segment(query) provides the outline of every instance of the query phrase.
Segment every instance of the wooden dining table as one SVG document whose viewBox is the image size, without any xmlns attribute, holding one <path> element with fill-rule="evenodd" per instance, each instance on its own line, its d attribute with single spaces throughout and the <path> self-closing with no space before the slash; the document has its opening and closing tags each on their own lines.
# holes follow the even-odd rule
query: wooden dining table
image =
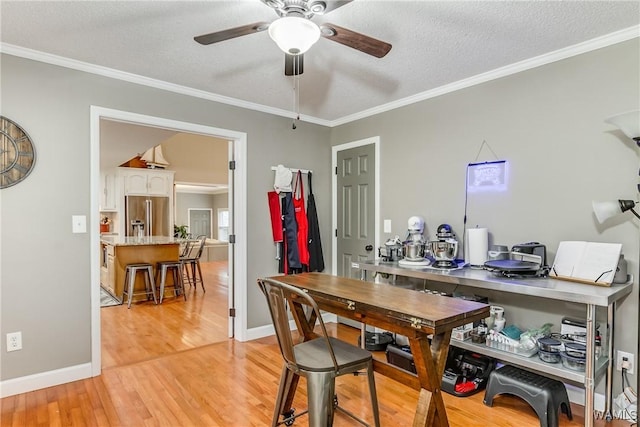
<svg viewBox="0 0 640 427">
<path fill-rule="evenodd" d="M 489 316 L 489 305 L 456 298 L 428 294 L 413 290 L 396 287 L 390 284 L 376 283 L 319 273 L 305 273 L 296 275 L 276 276 L 270 278 L 305 290 L 316 302 L 321 310 L 332 313 L 395 333 L 407 336 L 418 374 L 414 374 L 380 360 L 374 359 L 374 370 L 420 391 L 413 423 L 414 427 L 449 426 L 442 395 L 441 384 L 448 352 L 452 329 L 484 318 Z M 291 383 L 282 416 L 290 412 L 299 377 L 295 376 Z M 313 330 L 316 320 L 312 316 L 300 331 L 305 341 L 315 338 Z"/>
</svg>

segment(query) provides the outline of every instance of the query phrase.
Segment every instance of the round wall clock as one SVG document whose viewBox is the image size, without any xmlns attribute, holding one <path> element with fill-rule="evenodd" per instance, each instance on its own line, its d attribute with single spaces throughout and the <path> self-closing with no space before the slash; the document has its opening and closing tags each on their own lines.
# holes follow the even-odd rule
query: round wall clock
<svg viewBox="0 0 640 427">
<path fill-rule="evenodd" d="M 20 182 L 26 178 L 32 170 L 35 164 L 36 157 L 35 150 L 30 137 L 21 127 L 11 120 L 0 115 L 0 189 L 12 186 Z"/>
</svg>

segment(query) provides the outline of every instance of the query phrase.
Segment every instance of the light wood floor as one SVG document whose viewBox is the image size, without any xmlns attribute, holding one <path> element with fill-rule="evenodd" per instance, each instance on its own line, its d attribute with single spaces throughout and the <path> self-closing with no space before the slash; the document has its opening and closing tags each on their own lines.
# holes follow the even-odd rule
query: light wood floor
<svg viewBox="0 0 640 427">
<path fill-rule="evenodd" d="M 188 301 L 168 299 L 160 306 L 144 303 L 134 305 L 129 311 L 124 306 L 101 308 L 103 371 L 101 376 L 2 399 L 0 425 L 4 427 L 15 426 L 265 426 L 270 424 L 282 362 L 274 336 L 243 343 L 227 339 L 227 295 L 225 263 L 205 263 L 204 268 L 207 292 L 189 290 Z M 456 427 L 509 427 L 540 426 L 539 422 L 531 408 L 520 399 L 508 396 L 497 397 L 491 409 L 482 403 L 483 392 L 467 398 L 444 395 L 450 425 Z M 385 377 L 375 374 L 382 426 L 410 426 L 417 399 L 417 392 Z M 371 421 L 365 377 L 343 376 L 338 379 L 337 389 L 341 406 Z M 331 333 L 344 339 L 355 340 L 359 331 L 342 325 L 329 325 Z M 574 407 L 574 418 L 571 423 L 563 414 L 560 418 L 560 427 L 575 427 L 584 425 L 580 408 Z M 305 384 L 302 380 L 293 406 L 299 410 L 306 408 Z M 339 427 L 359 425 L 338 412 L 334 424 Z M 308 420 L 303 415 L 294 425 L 305 426 Z M 628 423 L 612 423 L 607 426 L 628 426 Z"/>
</svg>

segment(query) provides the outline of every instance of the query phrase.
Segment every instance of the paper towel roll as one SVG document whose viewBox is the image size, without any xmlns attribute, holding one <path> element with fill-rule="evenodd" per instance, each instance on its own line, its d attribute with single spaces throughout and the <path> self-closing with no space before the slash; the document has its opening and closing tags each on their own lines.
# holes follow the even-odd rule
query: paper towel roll
<svg viewBox="0 0 640 427">
<path fill-rule="evenodd" d="M 469 254 L 468 261 L 471 266 L 482 266 L 487 261 L 488 243 L 488 228 L 475 228 L 473 229 L 468 229 L 467 232 L 468 254 Z"/>
</svg>

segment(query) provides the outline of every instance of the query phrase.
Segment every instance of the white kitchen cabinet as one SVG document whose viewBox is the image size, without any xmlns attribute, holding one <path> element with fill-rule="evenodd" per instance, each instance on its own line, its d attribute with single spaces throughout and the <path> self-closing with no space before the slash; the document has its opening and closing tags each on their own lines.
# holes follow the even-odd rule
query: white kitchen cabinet
<svg viewBox="0 0 640 427">
<path fill-rule="evenodd" d="M 102 249 L 101 260 L 100 282 L 102 287 L 108 290 L 111 294 L 115 295 L 115 269 L 114 246 L 102 243 L 101 247 Z"/>
<path fill-rule="evenodd" d="M 119 194 L 118 179 L 116 171 L 106 171 L 101 173 L 101 183 L 100 206 L 99 208 L 101 212 L 113 212 L 117 211 L 118 207 Z"/>
<path fill-rule="evenodd" d="M 171 196 L 173 192 L 174 171 L 146 169 L 128 169 L 122 168 L 119 173 L 123 178 L 124 195 L 141 195 L 164 196 Z"/>
</svg>

